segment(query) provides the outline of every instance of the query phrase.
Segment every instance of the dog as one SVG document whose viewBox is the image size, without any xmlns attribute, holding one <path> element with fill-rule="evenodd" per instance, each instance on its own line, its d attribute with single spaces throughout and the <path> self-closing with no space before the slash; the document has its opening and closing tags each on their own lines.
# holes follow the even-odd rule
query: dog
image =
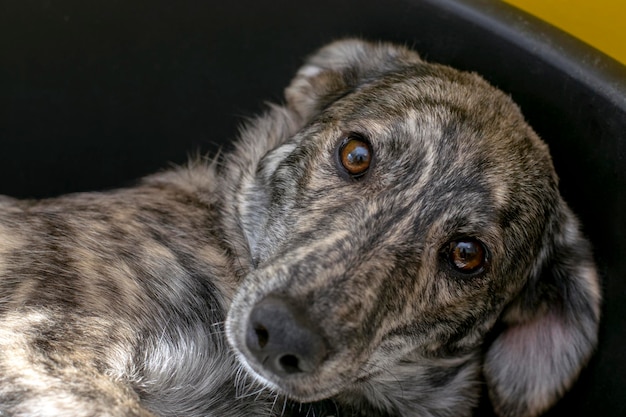
<svg viewBox="0 0 626 417">
<path fill-rule="evenodd" d="M 510 98 L 474 74 L 423 61 L 417 53 L 401 45 L 346 39 L 329 44 L 310 56 L 285 91 L 285 105 L 273 105 L 244 127 L 232 150 L 213 160 L 202 159 L 146 177 L 135 186 L 114 191 L 83 193 L 36 201 L 0 199 L 0 416 L 217 416 L 221 417 L 303 415 L 392 417 L 471 416 L 485 386 L 498 416 L 529 417 L 544 413 L 570 387 L 596 347 L 601 293 L 591 250 L 572 211 L 562 199 L 547 146 L 535 134 Z"/>
</svg>

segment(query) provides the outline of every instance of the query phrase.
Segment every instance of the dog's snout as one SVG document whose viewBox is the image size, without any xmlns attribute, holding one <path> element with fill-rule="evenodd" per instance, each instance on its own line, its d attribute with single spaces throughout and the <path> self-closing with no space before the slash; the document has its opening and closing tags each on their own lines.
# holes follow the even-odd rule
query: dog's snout
<svg viewBox="0 0 626 417">
<path fill-rule="evenodd" d="M 268 371 L 279 376 L 284 376 L 290 374 L 314 372 L 326 357 L 327 349 L 324 339 L 298 307 L 294 303 L 275 296 L 268 296 L 256 305 L 251 312 L 246 333 L 246 345 L 258 362 L 262 366 Z"/>
</svg>

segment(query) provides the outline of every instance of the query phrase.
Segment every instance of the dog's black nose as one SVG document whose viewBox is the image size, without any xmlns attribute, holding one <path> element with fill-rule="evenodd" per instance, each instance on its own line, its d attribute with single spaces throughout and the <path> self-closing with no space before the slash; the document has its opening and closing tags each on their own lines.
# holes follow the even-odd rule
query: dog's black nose
<svg viewBox="0 0 626 417">
<path fill-rule="evenodd" d="M 246 336 L 246 345 L 261 365 L 274 374 L 282 376 L 289 374 L 312 372 L 322 363 L 326 356 L 326 345 L 323 338 L 297 306 L 276 296 L 268 296 L 256 305 L 250 314 Z"/>
</svg>

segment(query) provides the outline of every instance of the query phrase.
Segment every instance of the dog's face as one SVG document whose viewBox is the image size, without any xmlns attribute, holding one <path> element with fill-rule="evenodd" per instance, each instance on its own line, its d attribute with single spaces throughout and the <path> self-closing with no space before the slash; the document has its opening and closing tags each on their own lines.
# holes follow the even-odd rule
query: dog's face
<svg viewBox="0 0 626 417">
<path fill-rule="evenodd" d="M 299 401 L 362 397 L 381 412 L 403 414 L 412 407 L 425 413 L 448 408 L 463 416 L 475 399 L 482 366 L 494 402 L 502 415 L 532 415 L 545 409 L 571 383 L 595 343 L 599 299 L 596 276 L 586 243 L 579 235 L 576 222 L 559 195 L 556 178 L 546 146 L 534 134 L 510 99 L 475 75 L 423 62 L 415 53 L 400 47 L 346 41 L 330 45 L 311 58 L 287 90 L 288 105 L 306 122 L 298 133 L 263 157 L 257 166 L 255 180 L 246 185 L 239 209 L 254 265 L 231 307 L 227 324 L 229 339 L 246 366 L 264 383 Z M 485 347 L 485 337 L 497 324 L 504 329 Z"/>
</svg>

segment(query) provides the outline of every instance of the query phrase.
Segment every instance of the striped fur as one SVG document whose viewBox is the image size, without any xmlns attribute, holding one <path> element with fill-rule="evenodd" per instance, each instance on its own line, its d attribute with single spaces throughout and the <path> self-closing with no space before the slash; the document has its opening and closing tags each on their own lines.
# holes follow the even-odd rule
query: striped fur
<svg viewBox="0 0 626 417">
<path fill-rule="evenodd" d="M 515 103 L 477 76 L 422 61 L 416 53 L 398 45 L 346 40 L 330 44 L 310 57 L 286 90 L 286 104 L 272 107 L 245 127 L 233 150 L 214 162 L 198 161 L 145 178 L 135 187 L 100 193 L 79 194 L 38 201 L 0 200 L 0 416 L 275 416 L 282 415 L 371 416 L 471 416 L 483 383 L 499 416 L 528 417 L 543 413 L 570 387 L 596 345 L 600 298 L 598 279 L 589 248 L 576 219 L 558 193 L 558 183 L 547 147 L 525 122 Z M 252 310 L 268 297 L 294 303 L 328 349 L 313 370 L 280 376 L 255 357 L 245 341 Z M 447 242 L 464 237 L 476 238 L 486 246 L 489 260 L 483 270 L 470 276 L 459 273 L 444 259 Z M 365 176 L 355 180 L 344 174 L 336 156 L 340 142 L 353 133 L 369 141 L 374 158 Z"/>
</svg>

